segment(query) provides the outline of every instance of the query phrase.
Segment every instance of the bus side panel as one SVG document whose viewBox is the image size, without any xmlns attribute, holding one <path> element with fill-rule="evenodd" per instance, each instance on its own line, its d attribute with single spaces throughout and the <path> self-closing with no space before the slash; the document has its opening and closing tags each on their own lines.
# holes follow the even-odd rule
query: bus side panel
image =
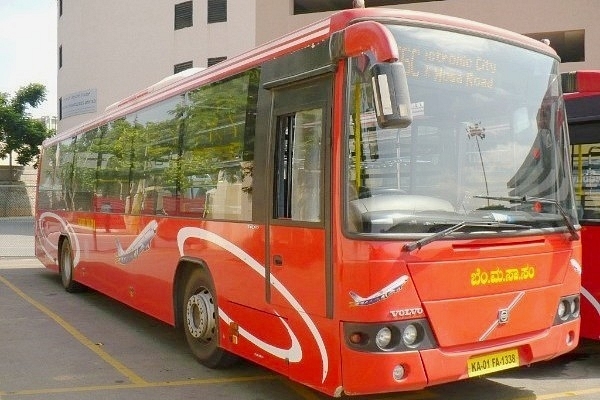
<svg viewBox="0 0 600 400">
<path fill-rule="evenodd" d="M 60 217 L 55 213 L 40 211 L 36 216 L 35 231 L 35 254 L 36 256 L 44 266 L 54 271 L 58 271 L 58 245 L 61 232 L 63 228 Z"/>
<path fill-rule="evenodd" d="M 112 214 L 96 213 L 92 215 L 78 214 L 69 228 L 77 233 L 77 238 L 72 235 L 68 238 L 72 243 L 74 259 L 78 261 L 74 269 L 74 278 L 85 285 L 134 308 L 170 324 L 174 323 L 172 296 L 172 279 L 179 258 L 175 241 L 162 239 L 158 234 L 158 226 L 165 227 L 167 220 L 159 221 L 153 217 L 127 216 Z"/>
<path fill-rule="evenodd" d="M 186 226 L 181 228 L 177 234 L 177 240 L 184 256 L 202 260 L 210 271 L 218 296 L 221 336 L 221 343 L 224 348 L 256 363 L 288 375 L 292 379 L 322 391 L 333 393 L 340 381 L 340 369 L 330 370 L 334 366 L 339 365 L 339 354 L 331 349 L 339 349 L 339 334 L 337 322 L 321 316 L 313 310 L 315 301 L 313 293 L 323 286 L 322 282 L 313 271 L 300 278 L 298 274 L 282 274 L 281 269 L 269 277 L 271 302 L 266 300 L 265 279 L 269 274 L 265 268 L 264 245 L 264 227 L 260 225 L 217 222 L 202 222 L 198 227 Z M 296 268 L 307 268 L 306 263 L 300 263 Z M 301 251 L 290 244 L 292 252 Z M 313 232 L 322 238 L 322 231 Z M 303 257 L 313 253 L 304 251 Z M 285 266 L 292 268 L 292 263 Z"/>
<path fill-rule="evenodd" d="M 598 252 L 596 247 L 600 241 L 600 224 L 598 225 L 584 225 L 581 232 L 582 248 L 582 292 L 581 311 L 582 315 L 581 328 L 581 337 L 597 340 L 600 339 L 600 252 Z"/>
<path fill-rule="evenodd" d="M 209 269 L 218 296 L 231 302 L 241 304 L 258 310 L 273 313 L 272 308 L 266 308 L 265 295 L 264 239 L 265 235 L 264 226 L 248 223 L 191 220 L 178 222 L 172 219 L 170 227 L 165 239 L 173 242 L 173 246 L 179 249 L 180 256 L 197 260 L 205 265 Z M 162 231 L 159 225 L 159 236 Z"/>
<path fill-rule="evenodd" d="M 301 338 L 302 350 L 302 360 L 289 365 L 289 378 L 320 391 L 333 395 L 342 384 L 341 375 L 341 355 L 339 351 L 341 347 L 339 340 L 339 322 L 334 320 L 319 316 L 299 313 L 291 313 L 289 319 L 291 325 Z"/>
<path fill-rule="evenodd" d="M 284 375 L 288 376 L 288 360 L 295 360 L 294 352 L 298 349 L 294 341 L 295 337 L 293 331 L 289 330 L 289 323 L 287 319 L 281 316 L 251 308 L 241 304 L 234 303 L 220 297 L 218 301 L 220 305 L 219 309 L 220 317 L 220 342 L 221 346 L 231 352 Z"/>
</svg>

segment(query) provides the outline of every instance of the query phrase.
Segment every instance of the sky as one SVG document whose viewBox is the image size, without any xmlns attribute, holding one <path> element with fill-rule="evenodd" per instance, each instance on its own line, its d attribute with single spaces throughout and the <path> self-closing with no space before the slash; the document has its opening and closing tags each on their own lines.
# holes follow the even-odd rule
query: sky
<svg viewBox="0 0 600 400">
<path fill-rule="evenodd" d="M 0 92 L 8 93 L 11 98 L 18 89 L 31 83 L 41 83 L 47 88 L 46 101 L 34 109 L 27 110 L 33 117 L 50 116 L 57 116 L 57 92 L 56 88 L 57 72 L 57 43 L 56 34 L 57 12 L 57 0 L 0 0 Z"/>
</svg>

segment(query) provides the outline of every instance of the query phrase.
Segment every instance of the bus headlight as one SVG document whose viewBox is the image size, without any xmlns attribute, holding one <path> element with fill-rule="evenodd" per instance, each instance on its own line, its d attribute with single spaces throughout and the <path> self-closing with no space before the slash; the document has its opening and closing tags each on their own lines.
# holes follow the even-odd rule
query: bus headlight
<svg viewBox="0 0 600 400">
<path fill-rule="evenodd" d="M 391 342 L 392 340 L 392 334 L 391 330 L 387 327 L 382 327 L 377 333 L 375 339 L 376 344 L 379 348 L 383 350 L 387 348 Z"/>
<path fill-rule="evenodd" d="M 561 300 L 559 303 L 557 313 L 557 315 L 560 320 L 564 320 L 566 318 L 567 310 L 567 305 L 565 300 Z"/>
<path fill-rule="evenodd" d="M 402 333 L 402 339 L 404 343 L 407 347 L 412 347 L 416 344 L 419 339 L 420 335 L 419 336 L 419 331 L 415 325 L 411 324 L 408 324 L 404 329 Z"/>
<path fill-rule="evenodd" d="M 573 318 L 578 318 L 580 313 L 580 299 L 579 297 L 575 297 L 571 299 L 570 306 L 570 311 Z"/>
</svg>

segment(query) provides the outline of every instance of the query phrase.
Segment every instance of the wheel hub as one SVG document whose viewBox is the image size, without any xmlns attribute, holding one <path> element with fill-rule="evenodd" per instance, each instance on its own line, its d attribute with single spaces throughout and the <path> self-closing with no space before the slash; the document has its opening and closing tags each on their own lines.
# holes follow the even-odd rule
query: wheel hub
<svg viewBox="0 0 600 400">
<path fill-rule="evenodd" d="M 212 340 L 215 330 L 215 318 L 214 301 L 209 291 L 205 289 L 192 296 L 188 300 L 186 310 L 186 318 L 188 329 L 192 337 L 206 341 Z"/>
</svg>

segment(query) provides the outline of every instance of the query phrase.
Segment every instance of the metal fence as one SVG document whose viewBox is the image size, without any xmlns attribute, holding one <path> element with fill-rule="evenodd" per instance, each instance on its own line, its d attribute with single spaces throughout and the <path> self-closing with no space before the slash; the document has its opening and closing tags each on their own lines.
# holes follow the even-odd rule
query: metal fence
<svg viewBox="0 0 600 400">
<path fill-rule="evenodd" d="M 11 185 L 0 185 L 0 258 L 13 257 L 34 257 L 34 243 L 33 230 L 34 226 L 35 186 L 22 184 L 13 184 Z"/>
</svg>

